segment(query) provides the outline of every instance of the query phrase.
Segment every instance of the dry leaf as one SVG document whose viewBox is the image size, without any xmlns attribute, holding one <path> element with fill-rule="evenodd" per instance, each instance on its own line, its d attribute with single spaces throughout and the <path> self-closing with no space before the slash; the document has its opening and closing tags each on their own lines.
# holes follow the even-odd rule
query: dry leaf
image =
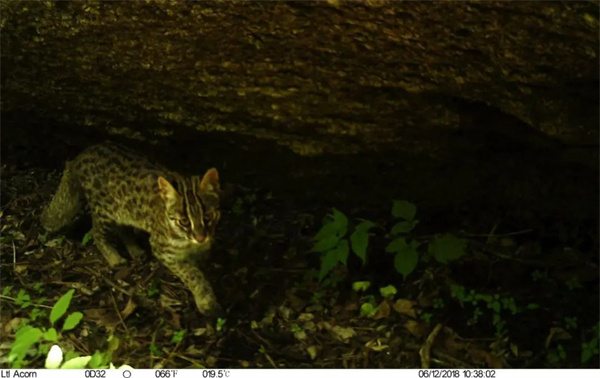
<svg viewBox="0 0 600 378">
<path fill-rule="evenodd" d="M 397 300 L 396 300 L 393 306 L 394 310 L 401 314 L 407 315 L 411 317 L 416 318 L 416 312 L 414 308 L 415 302 L 411 300 L 405 299 L 399 299 Z"/>
<path fill-rule="evenodd" d="M 373 340 L 369 341 L 364 345 L 368 348 L 378 352 L 386 349 L 390 346 L 386 345 L 382 345 L 380 341 L 380 340 L 375 341 Z"/>
<path fill-rule="evenodd" d="M 353 328 L 349 327 L 342 327 L 335 325 L 337 326 L 333 326 L 330 330 L 337 339 L 344 342 L 348 342 L 348 340 L 356 335 L 356 331 Z"/>
<path fill-rule="evenodd" d="M 428 334 L 428 329 L 427 325 L 422 322 L 419 322 L 415 320 L 409 319 L 409 320 L 405 322 L 404 327 L 414 336 L 419 337 L 423 337 Z"/>
<path fill-rule="evenodd" d="M 390 314 L 390 307 L 387 301 L 385 300 L 381 302 L 377 308 L 377 311 L 375 317 L 374 315 L 374 319 L 378 319 L 387 318 Z"/>
<path fill-rule="evenodd" d="M 547 348 L 549 348 L 550 343 L 554 340 L 568 340 L 572 339 L 572 336 L 566 331 L 562 328 L 558 327 L 552 327 L 549 334 L 546 339 L 545 346 Z"/>
<path fill-rule="evenodd" d="M 137 306 L 135 302 L 133 301 L 133 297 L 130 297 L 125 308 L 121 312 L 121 316 L 124 320 L 125 319 L 134 312 Z"/>
</svg>

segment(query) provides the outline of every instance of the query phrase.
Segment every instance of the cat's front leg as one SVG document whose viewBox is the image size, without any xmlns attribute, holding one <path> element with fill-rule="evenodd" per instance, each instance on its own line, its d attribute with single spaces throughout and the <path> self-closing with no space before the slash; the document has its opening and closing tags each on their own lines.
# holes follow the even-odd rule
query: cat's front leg
<svg viewBox="0 0 600 378">
<path fill-rule="evenodd" d="M 184 284 L 193 294 L 197 308 L 203 315 L 210 316 L 215 316 L 220 314 L 221 310 L 211 285 L 210 284 L 203 273 L 188 260 L 180 260 L 169 254 L 162 254 L 157 252 L 153 245 L 153 252 L 162 263 L 170 269 L 172 273 L 179 277 Z"/>
</svg>

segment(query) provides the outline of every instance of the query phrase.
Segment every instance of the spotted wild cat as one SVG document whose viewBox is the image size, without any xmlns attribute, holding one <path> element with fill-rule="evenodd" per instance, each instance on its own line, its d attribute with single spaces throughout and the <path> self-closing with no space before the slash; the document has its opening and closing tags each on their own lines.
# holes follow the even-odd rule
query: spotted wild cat
<svg viewBox="0 0 600 378">
<path fill-rule="evenodd" d="M 124 263 L 125 259 L 119 255 L 113 243 L 115 237 L 119 237 L 132 257 L 139 256 L 141 250 L 130 233 L 125 232 L 125 226 L 148 232 L 153 254 L 178 277 L 193 293 L 198 310 L 203 314 L 212 315 L 219 311 L 219 306 L 211 286 L 203 274 L 188 258 L 193 254 L 205 254 L 209 251 L 220 214 L 219 208 L 220 190 L 219 177 L 216 168 L 209 169 L 203 176 L 184 176 L 156 164 L 136 152 L 110 142 L 106 142 L 87 148 L 73 160 L 67 163 L 58 190 L 41 216 L 42 225 L 47 231 L 54 232 L 66 227 L 79 213 L 86 202 L 89 206 L 92 219 L 92 236 L 95 244 L 111 267 Z"/>
</svg>

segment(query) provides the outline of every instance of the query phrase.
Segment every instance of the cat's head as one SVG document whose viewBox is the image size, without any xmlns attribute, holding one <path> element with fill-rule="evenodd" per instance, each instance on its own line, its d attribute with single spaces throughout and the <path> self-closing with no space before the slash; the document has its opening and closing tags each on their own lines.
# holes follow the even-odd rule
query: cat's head
<svg viewBox="0 0 600 378">
<path fill-rule="evenodd" d="M 170 242 L 185 249 L 190 249 L 198 251 L 204 251 L 209 249 L 212 242 L 216 226 L 220 218 L 219 203 L 220 191 L 219 176 L 216 168 L 210 168 L 202 177 L 196 176 L 168 180 L 163 177 L 158 177 L 158 184 L 160 196 L 165 205 Z"/>
</svg>

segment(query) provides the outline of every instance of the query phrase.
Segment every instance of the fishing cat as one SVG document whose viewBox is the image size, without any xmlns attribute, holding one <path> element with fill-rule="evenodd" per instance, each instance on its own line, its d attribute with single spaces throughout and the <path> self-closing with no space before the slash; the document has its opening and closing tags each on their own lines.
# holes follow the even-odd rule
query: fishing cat
<svg viewBox="0 0 600 378">
<path fill-rule="evenodd" d="M 202 272 L 187 258 L 191 255 L 206 254 L 210 248 L 220 216 L 219 206 L 220 194 L 219 174 L 215 168 L 210 169 L 202 176 L 184 176 L 152 162 L 138 153 L 111 142 L 105 142 L 86 149 L 72 161 L 67 162 L 57 191 L 41 217 L 42 226 L 48 231 L 55 232 L 67 226 L 80 212 L 85 202 L 89 207 L 92 219 L 92 236 L 95 244 L 111 267 L 125 263 L 115 248 L 113 236 L 119 237 L 132 257 L 137 257 L 142 251 L 130 233 L 124 232 L 124 226 L 148 232 L 153 255 L 180 278 L 193 294 L 198 310 L 204 315 L 214 315 L 220 310 L 214 291 Z"/>
</svg>

